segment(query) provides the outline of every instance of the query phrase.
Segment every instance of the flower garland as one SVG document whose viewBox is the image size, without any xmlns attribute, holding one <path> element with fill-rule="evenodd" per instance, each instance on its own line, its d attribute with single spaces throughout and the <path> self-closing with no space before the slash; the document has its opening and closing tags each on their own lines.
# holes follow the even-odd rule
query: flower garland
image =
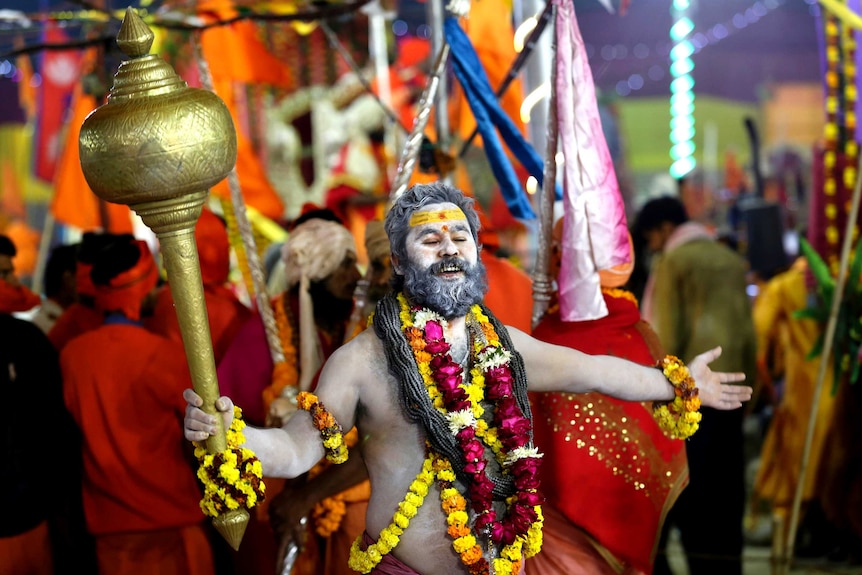
<svg viewBox="0 0 862 575">
<path fill-rule="evenodd" d="M 688 368 L 676 356 L 668 355 L 656 363 L 656 368 L 660 369 L 674 388 L 675 396 L 672 402 L 659 404 L 654 409 L 653 414 L 658 424 L 671 438 L 686 439 L 696 432 L 703 415 L 698 411 L 702 403 L 698 395 L 698 390 Z"/>
<path fill-rule="evenodd" d="M 260 462 L 252 451 L 240 446 L 246 441 L 242 431 L 245 427 L 245 422 L 241 419 L 242 410 L 234 405 L 234 418 L 226 434 L 227 450 L 210 455 L 202 443 L 194 442 L 194 454 L 199 462 L 197 476 L 205 489 L 200 505 L 203 512 L 209 516 L 216 517 L 228 511 L 243 507 L 249 510 L 265 499 L 265 485 L 262 480 L 262 467 Z"/>
<path fill-rule="evenodd" d="M 410 486 L 404 500 L 399 505 L 389 526 L 382 530 L 377 542 L 368 546 L 365 550 L 361 549 L 361 534 L 352 544 L 348 563 L 349 567 L 355 571 L 366 574 L 379 564 L 383 557 L 396 547 L 400 541 L 400 537 L 407 528 L 411 519 L 416 515 L 424 500 L 435 477 L 432 468 L 432 459 L 429 455 L 424 461 L 422 468 Z"/>
<path fill-rule="evenodd" d="M 289 388 L 298 389 L 298 376 L 296 351 L 297 347 L 295 330 L 293 330 L 284 296 L 273 298 L 272 303 L 273 314 L 276 324 L 283 353 L 284 361 L 277 362 L 273 368 L 271 385 L 263 391 L 265 406 L 267 411 L 272 400 L 280 396 Z"/>
<path fill-rule="evenodd" d="M 523 545 L 528 558 L 541 548 L 541 529 L 539 483 L 537 476 L 541 455 L 530 443 L 531 421 L 523 414 L 514 397 L 509 352 L 503 349 L 493 326 L 478 305 L 471 307 L 471 316 L 481 330 L 481 334 L 475 334 L 473 347 L 477 360 L 471 370 L 471 383 L 463 384 L 462 367 L 451 359 L 450 346 L 444 339 L 445 319 L 430 310 L 410 307 L 403 294 L 399 294 L 402 327 L 435 408 L 448 419 L 450 431 L 457 439 L 465 457 L 465 473 L 469 474 L 468 491 L 472 508 L 478 515 L 473 528 L 476 532 L 487 531 L 492 542 L 503 545 L 500 558 L 494 560 L 494 572 L 507 575 L 521 562 Z M 499 520 L 493 506 L 493 483 L 486 473 L 485 443 L 491 449 L 504 472 L 513 475 L 516 493 L 507 499 L 507 513 Z M 452 545 L 472 574 L 488 573 L 488 562 L 483 558 L 468 564 L 482 549 L 475 549 L 475 537 L 456 536 Z M 480 403 L 486 399 L 494 403 L 493 425 L 489 426 L 482 418 L 484 411 Z"/>
<path fill-rule="evenodd" d="M 337 494 L 326 498 L 315 504 L 311 514 L 314 520 L 316 533 L 322 537 L 328 537 L 338 530 L 346 513 L 347 503 L 358 501 L 367 501 L 370 495 L 370 489 L 368 480 L 364 481 Z M 358 445 L 359 437 L 355 426 L 348 433 L 344 434 L 344 442 L 348 450 Z M 327 469 L 332 464 L 324 459 L 317 463 L 309 472 L 308 477 L 312 479 Z"/>
<path fill-rule="evenodd" d="M 320 433 L 326 450 L 326 460 L 336 464 L 344 463 L 348 458 L 348 451 L 344 443 L 342 427 L 314 394 L 307 392 L 300 392 L 297 396 L 297 404 L 299 408 L 310 412 L 313 423 Z"/>
</svg>

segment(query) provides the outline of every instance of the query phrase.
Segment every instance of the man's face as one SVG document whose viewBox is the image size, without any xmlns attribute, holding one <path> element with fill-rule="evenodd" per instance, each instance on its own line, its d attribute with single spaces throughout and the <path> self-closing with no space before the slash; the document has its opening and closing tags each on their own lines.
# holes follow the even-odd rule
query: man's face
<svg viewBox="0 0 862 575">
<path fill-rule="evenodd" d="M 473 304 L 481 302 L 487 289 L 484 267 L 478 259 L 478 250 L 466 218 L 456 205 L 449 203 L 427 205 L 421 212 L 416 212 L 411 219 L 411 229 L 406 239 L 407 262 L 395 262 L 397 270 L 404 275 L 404 290 L 416 304 L 426 306 L 440 313 L 447 318 L 454 318 L 465 314 Z"/>
<path fill-rule="evenodd" d="M 14 287 L 21 285 L 20 281 L 15 273 L 15 269 L 10 256 L 6 255 L 0 255 L 0 280 L 4 281 L 8 284 Z"/>
<path fill-rule="evenodd" d="M 341 300 L 352 300 L 358 282 L 361 277 L 360 273 L 356 265 L 356 255 L 348 252 L 347 254 L 337 269 L 324 280 L 324 284 L 327 291 L 334 297 Z"/>
</svg>

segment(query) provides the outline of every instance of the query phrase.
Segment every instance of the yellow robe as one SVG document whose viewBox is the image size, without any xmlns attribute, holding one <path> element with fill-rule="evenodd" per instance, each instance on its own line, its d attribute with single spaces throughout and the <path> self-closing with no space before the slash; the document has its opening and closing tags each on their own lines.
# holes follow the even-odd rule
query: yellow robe
<svg viewBox="0 0 862 575">
<path fill-rule="evenodd" d="M 807 264 L 803 259 L 798 259 L 790 270 L 776 276 L 766 284 L 756 301 L 753 310 L 758 343 L 758 363 L 767 366 L 771 372 L 783 372 L 784 390 L 780 404 L 776 408 L 764 441 L 755 487 L 756 496 L 771 503 L 775 511 L 788 511 L 792 504 L 796 488 L 820 359 L 805 360 L 822 328 L 813 320 L 793 318 L 793 313 L 806 307 L 807 290 L 805 283 Z M 809 462 L 804 478 L 803 503 L 815 498 L 817 488 L 816 481 L 828 425 L 833 411 L 834 399 L 831 392 L 833 376 L 830 364 L 820 398 Z"/>
</svg>

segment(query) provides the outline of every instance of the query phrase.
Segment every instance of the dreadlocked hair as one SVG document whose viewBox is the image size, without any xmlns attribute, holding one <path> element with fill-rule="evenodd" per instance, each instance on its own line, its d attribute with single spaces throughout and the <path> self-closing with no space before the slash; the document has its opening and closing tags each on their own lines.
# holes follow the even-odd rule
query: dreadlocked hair
<svg viewBox="0 0 862 575">
<path fill-rule="evenodd" d="M 464 472 L 465 460 L 456 438 L 450 431 L 447 420 L 434 406 L 429 396 L 415 360 L 413 352 L 402 330 L 400 315 L 401 308 L 395 293 L 391 292 L 378 302 L 373 321 L 375 332 L 382 341 L 388 362 L 389 371 L 394 377 L 399 387 L 399 397 L 402 408 L 408 420 L 422 426 L 433 450 L 449 460 L 458 478 L 467 486 L 470 482 L 470 475 Z M 513 391 L 516 401 L 527 419 L 533 421 L 528 398 L 526 373 L 522 357 L 514 349 L 508 333 L 504 327 L 485 306 L 481 306 L 483 312 L 490 320 L 499 338 L 501 345 L 511 354 L 510 367 L 514 382 Z M 489 465 L 486 469 L 494 485 L 493 494 L 496 500 L 506 499 L 516 491 L 512 476 L 495 473 Z M 532 442 L 532 429 L 529 433 Z"/>
</svg>

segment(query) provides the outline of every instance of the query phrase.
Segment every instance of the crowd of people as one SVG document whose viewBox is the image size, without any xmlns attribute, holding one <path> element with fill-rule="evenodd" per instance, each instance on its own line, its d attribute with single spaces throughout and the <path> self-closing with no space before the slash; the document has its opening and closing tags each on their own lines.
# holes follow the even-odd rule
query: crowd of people
<svg viewBox="0 0 862 575">
<path fill-rule="evenodd" d="M 530 272 L 495 254 L 499 242 L 476 201 L 448 184 L 417 184 L 393 201 L 384 220 L 367 222 L 362 249 L 357 249 L 355 233 L 328 208 L 308 210 L 294 222 L 267 279 L 284 361 L 274 361 L 261 315 L 240 300 L 230 283 L 231 249 L 224 220 L 206 208 L 195 229 L 220 392 L 216 405 L 228 427 L 241 406 L 246 444 L 261 460 L 267 499 L 254 508 L 239 550 L 230 549 L 202 514 L 193 445 L 216 432 L 215 419 L 194 393 L 168 281 L 148 244 L 132 236 L 87 232 L 78 244 L 56 246 L 46 267 L 44 295 L 35 294 L 14 275 L 15 245 L 0 235 L 0 384 L 15 407 L 5 415 L 0 492 L 10 518 L 0 530 L 0 575 L 48 573 L 282 575 L 287 557 L 293 575 L 508 573 L 593 575 L 671 573 L 665 554 L 670 530 L 678 530 L 691 574 L 740 574 L 746 506 L 743 418 L 753 385 L 774 411 L 750 508 L 789 512 L 812 393 L 811 368 L 799 357 L 817 327 L 791 315 L 807 293 L 801 261 L 762 287 L 767 297 L 751 300 L 745 259 L 688 216 L 681 201 L 666 196 L 645 203 L 631 227 L 632 259 L 646 246 L 652 271 L 642 290 L 632 289 L 633 264 L 601 272 L 601 292 L 609 313 L 601 319 L 567 323 L 554 300 L 534 327 Z M 840 417 L 825 393 L 805 486 L 805 507 L 831 519 L 844 549 L 852 549 L 862 536 L 860 514 L 818 495 L 826 482 L 853 494 L 860 488 L 845 459 L 840 473 L 818 474 L 828 435 L 851 420 L 859 393 L 844 400 Z M 337 462 L 305 406 L 310 398 L 343 428 L 348 460 Z M 669 422 L 654 414 L 679 397 L 684 410 Z M 552 249 L 551 275 L 558 273 L 561 250 Z"/>
</svg>

